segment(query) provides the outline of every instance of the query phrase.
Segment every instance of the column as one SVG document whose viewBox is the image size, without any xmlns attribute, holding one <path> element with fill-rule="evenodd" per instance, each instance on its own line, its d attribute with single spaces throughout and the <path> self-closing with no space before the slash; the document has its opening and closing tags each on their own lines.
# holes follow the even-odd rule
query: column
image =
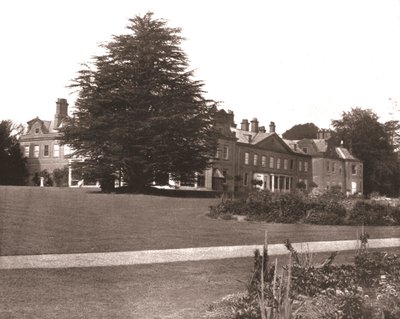
<svg viewBox="0 0 400 319">
<path fill-rule="evenodd" d="M 72 162 L 70 158 L 68 161 L 68 187 L 71 187 L 72 185 Z"/>
<path fill-rule="evenodd" d="M 275 182 L 274 184 L 275 181 L 274 174 L 271 174 L 270 177 L 272 182 L 272 186 L 271 191 L 274 192 L 275 188 Z"/>
</svg>

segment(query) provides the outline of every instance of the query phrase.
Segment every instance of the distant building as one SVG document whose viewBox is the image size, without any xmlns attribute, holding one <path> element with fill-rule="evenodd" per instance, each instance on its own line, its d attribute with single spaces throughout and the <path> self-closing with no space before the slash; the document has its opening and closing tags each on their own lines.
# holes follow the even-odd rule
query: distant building
<svg viewBox="0 0 400 319">
<path fill-rule="evenodd" d="M 312 156 L 313 178 L 314 183 L 316 183 L 318 188 L 323 189 L 329 189 L 333 187 L 339 187 L 342 192 L 352 194 L 363 193 L 363 163 L 351 154 L 347 149 L 342 146 L 336 147 L 331 140 L 331 133 L 327 130 L 319 130 L 317 139 L 304 139 L 297 141 L 290 141 L 298 146 L 303 152 Z"/>
<path fill-rule="evenodd" d="M 320 130 L 317 139 L 283 140 L 276 132 L 275 122 L 270 122 L 268 133 L 265 126 L 259 126 L 258 120 L 254 117 L 250 122 L 243 118 L 239 129 L 234 122 L 234 115 L 232 111 L 219 110 L 216 115 L 215 126 L 220 134 L 215 157 L 210 160 L 210 167 L 203 172 L 198 173 L 190 179 L 185 181 L 169 181 L 175 188 L 224 191 L 246 191 L 254 188 L 268 190 L 275 192 L 289 192 L 298 187 L 302 186 L 309 190 L 312 182 L 320 189 L 329 189 L 333 187 L 339 187 L 344 192 L 354 194 L 363 192 L 363 166 L 361 161 L 356 158 L 343 146 L 336 147 L 330 139 L 330 132 L 326 130 Z M 20 138 L 20 144 L 27 159 L 29 175 L 29 184 L 33 185 L 33 177 L 45 169 L 51 174 L 56 168 L 61 169 L 71 164 L 71 151 L 68 146 L 59 144 L 62 134 L 58 131 L 68 117 L 68 100 L 59 98 L 56 103 L 56 112 L 53 121 L 44 121 L 38 118 L 30 120 L 26 131 Z M 81 176 L 75 177 L 70 167 L 68 182 L 69 186 L 83 185 L 83 180 Z"/>
<path fill-rule="evenodd" d="M 27 122 L 28 125 L 25 133 L 20 138 L 20 144 L 25 157 L 26 157 L 29 176 L 28 184 L 32 185 L 34 176 L 44 170 L 46 170 L 51 174 L 56 168 L 61 169 L 68 165 L 69 161 L 68 156 L 70 153 L 70 148 L 66 145 L 61 145 L 60 140 L 61 134 L 58 129 L 63 125 L 64 121 L 68 116 L 68 104 L 66 99 L 59 98 L 56 103 L 56 112 L 53 121 L 42 120 L 37 117 Z"/>
<path fill-rule="evenodd" d="M 200 189 L 223 191 L 245 191 L 253 188 L 266 189 L 275 192 L 289 192 L 297 187 L 300 181 L 308 188 L 312 179 L 312 159 L 310 155 L 304 153 L 300 150 L 293 149 L 275 133 L 275 123 L 271 121 L 268 133 L 264 126 L 259 126 L 258 120 L 254 118 L 250 122 L 245 118 L 241 123 L 240 129 L 235 126 L 233 112 L 221 110 L 217 114 L 215 122 L 216 127 L 220 134 L 217 151 L 210 168 L 203 173 L 199 174 L 192 185 L 178 183 L 177 187 L 194 187 Z"/>
</svg>

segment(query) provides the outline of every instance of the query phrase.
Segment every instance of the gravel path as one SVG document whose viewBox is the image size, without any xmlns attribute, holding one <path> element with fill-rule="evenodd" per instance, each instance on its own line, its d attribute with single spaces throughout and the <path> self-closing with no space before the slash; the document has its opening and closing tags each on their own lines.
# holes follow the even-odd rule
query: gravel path
<svg viewBox="0 0 400 319">
<path fill-rule="evenodd" d="M 119 252 L 91 253 L 67 254 L 28 255 L 24 256 L 6 256 L 0 257 L 0 269 L 46 268 L 65 268 L 88 267 L 96 267 L 147 264 L 190 261 L 209 260 L 232 258 L 249 257 L 253 256 L 255 249 L 262 249 L 262 245 L 247 245 L 245 246 L 230 246 L 214 247 L 192 248 Z M 347 240 L 343 241 L 331 241 L 315 242 L 293 243 L 294 248 L 299 252 L 309 251 L 314 253 L 321 252 L 339 251 L 348 250 L 356 250 L 358 242 L 354 240 Z M 385 239 L 370 239 L 368 243 L 369 248 L 379 248 L 400 247 L 400 238 L 387 238 Z M 273 244 L 268 246 L 269 255 L 282 255 L 287 254 L 287 249 L 281 244 Z"/>
</svg>

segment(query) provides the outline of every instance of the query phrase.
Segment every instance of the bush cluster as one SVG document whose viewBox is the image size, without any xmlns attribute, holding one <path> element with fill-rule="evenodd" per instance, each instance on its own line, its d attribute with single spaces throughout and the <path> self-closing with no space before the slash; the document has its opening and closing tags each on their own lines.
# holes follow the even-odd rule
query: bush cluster
<svg viewBox="0 0 400 319">
<path fill-rule="evenodd" d="M 337 190 L 333 189 L 312 197 L 302 192 L 280 193 L 272 193 L 268 191 L 255 191 L 248 194 L 246 198 L 224 201 L 217 205 L 211 207 L 209 216 L 216 218 L 230 219 L 234 215 L 244 215 L 248 220 L 252 220 L 279 223 L 300 223 L 330 225 L 400 225 L 400 205 L 387 205 L 369 200 L 357 198 L 349 199 Z"/>
<path fill-rule="evenodd" d="M 291 265 L 291 271 L 290 282 L 290 318 L 299 319 L 308 318 L 392 318 L 400 318 L 400 257 L 395 254 L 389 254 L 381 252 L 373 252 L 363 251 L 356 254 L 354 264 L 346 265 L 335 265 L 330 263 L 319 265 L 304 265 L 295 261 Z M 262 318 L 260 309 L 260 288 L 261 259 L 260 252 L 256 251 L 253 273 L 249 282 L 247 292 L 230 297 L 229 302 L 224 301 L 225 313 L 217 318 L 236 319 L 252 318 L 257 319 Z M 274 276 L 275 271 L 274 266 L 263 266 L 267 268 L 265 275 L 264 293 L 267 307 L 279 308 L 278 296 L 276 292 L 286 295 L 284 289 L 286 285 L 285 281 L 281 281 Z M 282 288 L 275 289 L 275 282 L 285 283 Z M 283 267 L 287 274 L 289 264 Z M 275 318 L 289 318 L 288 316 L 283 317 L 279 316 Z M 278 268 L 278 273 L 284 274 Z M 365 277 L 369 277 L 367 281 Z"/>
</svg>

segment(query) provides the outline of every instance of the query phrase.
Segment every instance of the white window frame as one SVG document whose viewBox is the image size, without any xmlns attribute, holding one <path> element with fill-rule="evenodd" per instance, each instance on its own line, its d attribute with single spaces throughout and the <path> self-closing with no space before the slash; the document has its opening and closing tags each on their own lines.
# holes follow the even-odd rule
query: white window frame
<svg viewBox="0 0 400 319">
<path fill-rule="evenodd" d="M 258 154 L 254 154 L 253 159 L 253 166 L 257 166 L 258 164 Z"/>
<path fill-rule="evenodd" d="M 53 157 L 60 157 L 60 145 L 58 144 L 54 144 L 53 147 Z"/>
<path fill-rule="evenodd" d="M 273 170 L 274 166 L 274 157 L 272 156 L 270 156 L 269 167 L 270 168 L 272 168 Z"/>
<path fill-rule="evenodd" d="M 263 155 L 261 158 L 261 165 L 262 167 L 266 167 L 267 163 L 266 158 L 267 157 Z"/>
<path fill-rule="evenodd" d="M 223 158 L 224 160 L 228 160 L 229 158 L 229 148 L 228 146 L 224 146 L 223 149 Z"/>
<path fill-rule="evenodd" d="M 49 157 L 50 151 L 50 147 L 47 143 L 45 146 L 44 144 L 43 152 L 43 156 L 45 157 Z M 46 146 L 47 148 L 47 155 L 46 152 Z"/>
<path fill-rule="evenodd" d="M 245 152 L 244 155 L 244 163 L 245 165 L 249 165 L 250 160 L 250 156 L 249 152 Z"/>
<path fill-rule="evenodd" d="M 28 158 L 29 158 L 30 154 L 30 147 L 29 145 L 25 145 L 24 148 L 24 156 Z"/>
<path fill-rule="evenodd" d="M 33 156 L 35 158 L 39 158 L 40 149 L 40 145 L 34 145 Z"/>
</svg>

